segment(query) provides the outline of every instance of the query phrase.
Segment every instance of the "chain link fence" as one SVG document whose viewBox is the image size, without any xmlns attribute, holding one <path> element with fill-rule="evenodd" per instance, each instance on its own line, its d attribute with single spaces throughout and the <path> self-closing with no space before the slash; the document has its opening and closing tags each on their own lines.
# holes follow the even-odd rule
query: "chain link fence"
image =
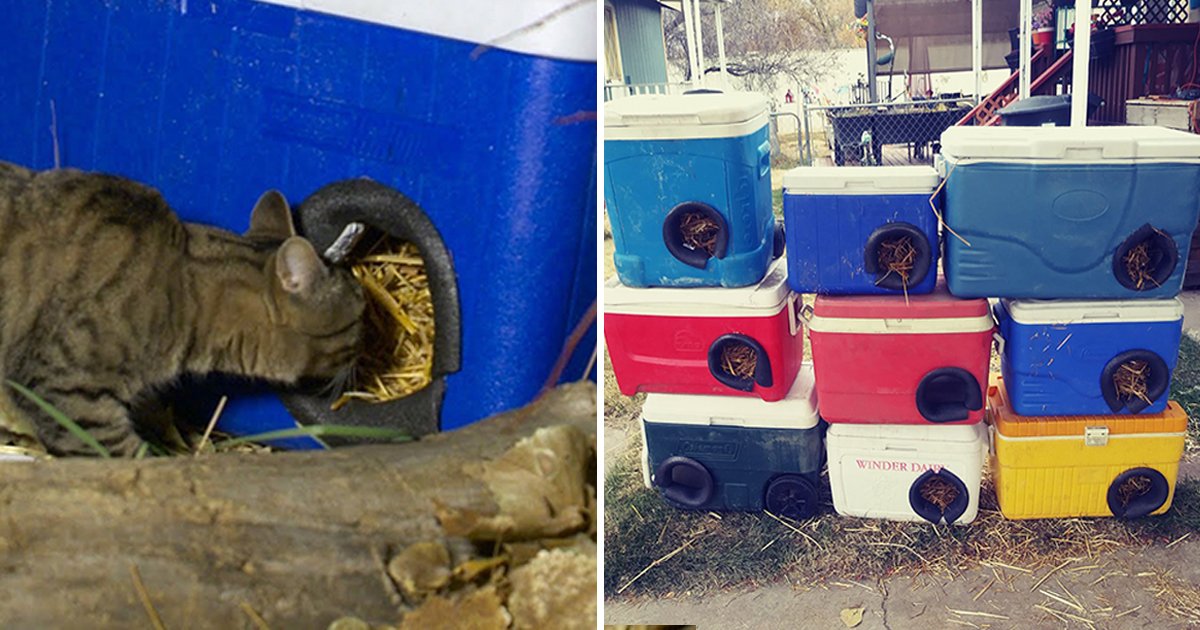
<svg viewBox="0 0 1200 630">
<path fill-rule="evenodd" d="M 806 164 L 865 165 L 931 164 L 940 147 L 938 142 L 943 131 L 954 125 L 974 107 L 974 98 L 946 98 L 898 103 L 886 103 L 831 106 L 802 106 L 800 139 L 801 161 Z"/>
</svg>

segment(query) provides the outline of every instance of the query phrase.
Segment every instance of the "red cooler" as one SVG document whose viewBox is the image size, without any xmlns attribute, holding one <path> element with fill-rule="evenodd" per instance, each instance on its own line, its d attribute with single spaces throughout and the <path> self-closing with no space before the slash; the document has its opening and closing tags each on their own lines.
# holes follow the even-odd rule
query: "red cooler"
<svg viewBox="0 0 1200 630">
<path fill-rule="evenodd" d="M 633 288 L 622 285 L 614 278 L 605 285 L 605 335 L 615 377 L 623 395 L 647 392 L 755 396 L 769 402 L 783 399 L 794 383 L 803 357 L 803 340 L 798 319 L 799 298 L 786 285 L 786 264 L 782 257 L 776 260 L 758 285 L 742 288 Z"/>
<path fill-rule="evenodd" d="M 947 424 L 972 424 L 983 418 L 994 323 L 986 299 L 959 299 L 950 295 L 941 284 L 931 295 L 846 296 L 817 296 L 811 313 L 807 313 L 822 417 L 832 423 Z"/>
</svg>

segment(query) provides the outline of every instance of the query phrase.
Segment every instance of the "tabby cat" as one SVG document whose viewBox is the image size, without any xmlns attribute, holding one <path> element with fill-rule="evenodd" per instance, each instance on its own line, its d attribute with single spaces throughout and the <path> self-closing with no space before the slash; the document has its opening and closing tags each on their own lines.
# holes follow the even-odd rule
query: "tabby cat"
<svg viewBox="0 0 1200 630">
<path fill-rule="evenodd" d="M 131 455 L 143 444 L 130 410 L 186 374 L 226 373 L 292 384 L 303 378 L 335 379 L 347 375 L 361 347 L 363 291 L 346 269 L 326 267 L 310 242 L 295 234 L 288 204 L 278 191 L 265 192 L 252 210 L 249 230 L 242 236 L 212 227 L 182 222 L 155 190 L 123 178 L 68 169 L 37 172 L 0 161 L 0 383 L 14 382 L 30 389 L 78 423 L 115 455 Z M 8 443 L 30 446 L 34 437 L 53 455 L 96 454 L 22 394 L 6 384 L 0 387 L 0 421 Z"/>
</svg>

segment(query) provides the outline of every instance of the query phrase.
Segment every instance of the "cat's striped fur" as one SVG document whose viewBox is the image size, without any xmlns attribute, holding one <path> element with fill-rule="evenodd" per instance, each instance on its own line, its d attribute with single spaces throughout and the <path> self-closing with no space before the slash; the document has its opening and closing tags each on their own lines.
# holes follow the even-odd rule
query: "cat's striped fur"
<svg viewBox="0 0 1200 630">
<path fill-rule="evenodd" d="M 348 371 L 360 349 L 364 301 L 361 289 L 345 269 L 326 268 L 309 242 L 295 235 L 286 201 L 277 191 L 264 194 L 252 211 L 251 228 L 243 237 L 217 228 L 181 222 L 157 191 L 123 178 L 68 169 L 39 172 L 0 162 L 0 378 L 24 385 L 75 420 L 115 454 L 128 455 L 140 446 L 129 411 L 139 400 L 186 374 L 229 373 L 289 383 L 308 377 L 331 379 Z M 31 433 L 53 454 L 91 454 L 90 449 L 8 385 L 0 387 L 0 422 L 14 442 Z"/>
</svg>

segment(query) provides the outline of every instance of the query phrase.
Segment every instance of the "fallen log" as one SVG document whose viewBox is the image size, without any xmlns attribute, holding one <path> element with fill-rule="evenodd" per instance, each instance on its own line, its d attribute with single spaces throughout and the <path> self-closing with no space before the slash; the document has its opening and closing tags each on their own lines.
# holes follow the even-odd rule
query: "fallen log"
<svg viewBox="0 0 1200 630">
<path fill-rule="evenodd" d="M 0 464 L 0 616 L 6 628 L 89 627 L 150 627 L 155 614 L 166 628 L 324 628 L 349 615 L 374 625 L 404 626 L 404 616 L 466 601 L 518 599 L 499 615 L 515 627 L 547 623 L 556 627 L 594 627 L 595 386 L 588 382 L 559 387 L 528 407 L 488 419 L 463 429 L 404 444 L 355 446 L 323 452 L 237 453 L 129 461 L 78 459 Z M 541 605 L 538 585 L 508 579 L 514 576 L 554 575 L 565 551 L 579 551 L 581 563 L 591 562 L 591 581 L 582 600 Z M 534 620 L 523 609 L 545 610 L 571 608 L 581 619 Z M 466 619 L 442 615 L 446 623 L 461 626 Z"/>
</svg>

